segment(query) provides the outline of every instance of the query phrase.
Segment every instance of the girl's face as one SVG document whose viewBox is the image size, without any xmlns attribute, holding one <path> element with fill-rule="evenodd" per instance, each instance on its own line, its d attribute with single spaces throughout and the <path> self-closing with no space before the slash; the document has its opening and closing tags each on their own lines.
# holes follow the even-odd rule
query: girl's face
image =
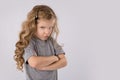
<svg viewBox="0 0 120 80">
<path fill-rule="evenodd" d="M 43 40 L 47 40 L 51 34 L 53 30 L 55 21 L 54 19 L 47 20 L 45 19 L 40 19 L 42 20 L 38 20 L 37 26 L 37 30 L 35 34 L 39 39 Z"/>
</svg>

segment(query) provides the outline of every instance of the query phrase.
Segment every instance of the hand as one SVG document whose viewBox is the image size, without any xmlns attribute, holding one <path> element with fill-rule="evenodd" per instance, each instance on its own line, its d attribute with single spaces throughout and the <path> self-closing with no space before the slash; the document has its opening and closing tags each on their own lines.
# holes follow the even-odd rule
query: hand
<svg viewBox="0 0 120 80">
<path fill-rule="evenodd" d="M 59 61 L 60 59 L 60 58 L 57 54 L 56 56 L 58 59 Z"/>
<path fill-rule="evenodd" d="M 54 56 L 56 61 L 60 60 L 59 59 L 59 57 L 58 56 Z"/>
</svg>

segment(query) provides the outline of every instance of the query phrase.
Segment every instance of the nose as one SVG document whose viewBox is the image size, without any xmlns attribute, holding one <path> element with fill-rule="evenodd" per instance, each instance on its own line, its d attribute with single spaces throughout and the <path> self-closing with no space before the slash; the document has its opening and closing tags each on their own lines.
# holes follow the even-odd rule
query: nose
<svg viewBox="0 0 120 80">
<path fill-rule="evenodd" d="M 48 29 L 46 29 L 45 32 L 45 34 L 49 35 L 50 34 L 50 30 Z"/>
</svg>

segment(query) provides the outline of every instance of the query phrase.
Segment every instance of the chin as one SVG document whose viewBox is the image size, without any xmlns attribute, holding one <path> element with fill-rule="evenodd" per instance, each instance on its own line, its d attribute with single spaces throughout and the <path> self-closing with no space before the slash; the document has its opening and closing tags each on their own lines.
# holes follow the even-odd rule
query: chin
<svg viewBox="0 0 120 80">
<path fill-rule="evenodd" d="M 45 39 L 40 39 L 43 40 L 47 40 L 49 38 L 43 38 Z"/>
</svg>

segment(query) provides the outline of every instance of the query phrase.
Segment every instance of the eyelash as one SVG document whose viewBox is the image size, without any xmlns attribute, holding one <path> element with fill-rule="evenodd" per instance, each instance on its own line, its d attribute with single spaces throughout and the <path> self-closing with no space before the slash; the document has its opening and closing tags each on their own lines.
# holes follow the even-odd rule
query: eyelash
<svg viewBox="0 0 120 80">
<path fill-rule="evenodd" d="M 55 27 L 49 27 L 49 29 L 53 29 Z M 39 28 L 45 29 L 45 27 L 41 27 Z"/>
<path fill-rule="evenodd" d="M 48 28 L 51 29 L 53 29 L 53 27 Z"/>
<path fill-rule="evenodd" d="M 39 27 L 43 29 L 46 27 Z"/>
</svg>

